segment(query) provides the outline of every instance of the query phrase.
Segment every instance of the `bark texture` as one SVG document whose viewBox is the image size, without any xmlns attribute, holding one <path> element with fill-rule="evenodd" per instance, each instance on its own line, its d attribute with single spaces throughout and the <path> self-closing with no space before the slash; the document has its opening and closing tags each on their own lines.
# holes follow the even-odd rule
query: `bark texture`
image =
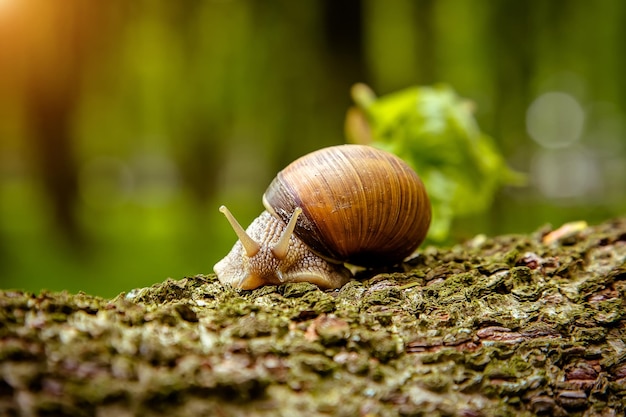
<svg viewBox="0 0 626 417">
<path fill-rule="evenodd" d="M 83 294 L 0 291 L 0 415 L 151 416 L 255 415 L 260 416 L 535 416 L 622 416 L 626 409 L 626 219 L 617 219 L 598 226 L 568 225 L 555 231 L 546 227 L 529 236 L 478 237 L 449 249 L 426 248 L 396 271 L 368 272 L 339 290 L 325 292 L 306 282 L 241 292 L 222 286 L 212 274 L 172 280 L 124 293 L 111 300 Z"/>
</svg>

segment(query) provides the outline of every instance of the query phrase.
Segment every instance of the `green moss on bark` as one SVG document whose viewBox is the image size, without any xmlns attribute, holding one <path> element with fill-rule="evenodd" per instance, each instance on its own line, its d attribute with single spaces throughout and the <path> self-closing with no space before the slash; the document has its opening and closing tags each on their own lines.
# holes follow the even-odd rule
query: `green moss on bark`
<svg viewBox="0 0 626 417">
<path fill-rule="evenodd" d="M 578 231 L 547 246 L 541 242 L 546 228 L 530 236 L 479 237 L 450 249 L 427 248 L 397 270 L 361 276 L 338 290 L 325 292 L 306 282 L 241 292 L 221 285 L 213 275 L 166 281 L 148 288 L 136 289 L 109 300 L 83 294 L 51 293 L 32 294 L 7 290 L 0 292 L 0 415 L 181 415 L 326 415 L 441 416 L 623 415 L 626 409 L 626 220 L 617 220 Z"/>
</svg>

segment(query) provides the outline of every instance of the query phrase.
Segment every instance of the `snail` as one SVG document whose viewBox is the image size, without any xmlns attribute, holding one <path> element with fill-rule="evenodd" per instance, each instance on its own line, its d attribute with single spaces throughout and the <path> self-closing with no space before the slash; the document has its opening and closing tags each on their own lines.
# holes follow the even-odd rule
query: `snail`
<svg viewBox="0 0 626 417">
<path fill-rule="evenodd" d="M 353 277 L 343 263 L 366 267 L 373 267 L 397 264 L 413 252 L 425 238 L 430 223 L 431 213 L 430 203 L 423 184 L 414 170 L 398 157 L 385 151 L 365 145 L 339 145 L 318 150 L 297 159 L 277 174 L 262 197 L 266 209 L 245 231 L 225 206 L 220 207 L 239 239 L 229 254 L 214 266 L 214 270 L 221 282 L 242 289 L 252 289 L 265 285 L 277 285 L 288 282 L 311 282 L 325 289 L 340 288 Z"/>
</svg>

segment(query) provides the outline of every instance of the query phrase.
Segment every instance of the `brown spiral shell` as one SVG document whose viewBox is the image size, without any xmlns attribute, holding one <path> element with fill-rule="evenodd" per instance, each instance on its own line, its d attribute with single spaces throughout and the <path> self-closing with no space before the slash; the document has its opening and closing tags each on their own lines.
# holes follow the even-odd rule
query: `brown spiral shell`
<svg viewBox="0 0 626 417">
<path fill-rule="evenodd" d="M 369 146 L 359 145 L 342 145 L 320 149 L 297 159 L 277 174 L 263 196 L 264 205 L 269 211 L 287 223 L 296 207 L 301 207 L 302 211 L 294 233 L 315 252 L 327 259 L 363 266 L 376 266 L 389 265 L 400 262 L 414 251 L 424 239 L 430 225 L 431 213 L 430 203 L 424 187 L 416 172 L 397 156 Z"/>
</svg>

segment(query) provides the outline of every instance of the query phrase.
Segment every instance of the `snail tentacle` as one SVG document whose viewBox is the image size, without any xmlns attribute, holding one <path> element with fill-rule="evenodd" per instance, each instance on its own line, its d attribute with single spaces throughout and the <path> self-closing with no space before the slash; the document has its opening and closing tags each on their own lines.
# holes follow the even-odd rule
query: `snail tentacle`
<svg viewBox="0 0 626 417">
<path fill-rule="evenodd" d="M 296 225 L 299 216 L 302 212 L 302 209 L 300 207 L 296 207 L 291 218 L 278 242 L 272 247 L 272 252 L 278 260 L 284 260 L 287 256 L 289 248 L 289 241 L 292 235 Z"/>
<path fill-rule="evenodd" d="M 260 245 L 250 237 L 236 219 L 227 208 L 226 206 L 222 205 L 219 209 L 220 212 L 224 214 L 243 246 L 245 250 L 248 257 L 252 257 L 257 254 L 260 249 Z"/>
</svg>

